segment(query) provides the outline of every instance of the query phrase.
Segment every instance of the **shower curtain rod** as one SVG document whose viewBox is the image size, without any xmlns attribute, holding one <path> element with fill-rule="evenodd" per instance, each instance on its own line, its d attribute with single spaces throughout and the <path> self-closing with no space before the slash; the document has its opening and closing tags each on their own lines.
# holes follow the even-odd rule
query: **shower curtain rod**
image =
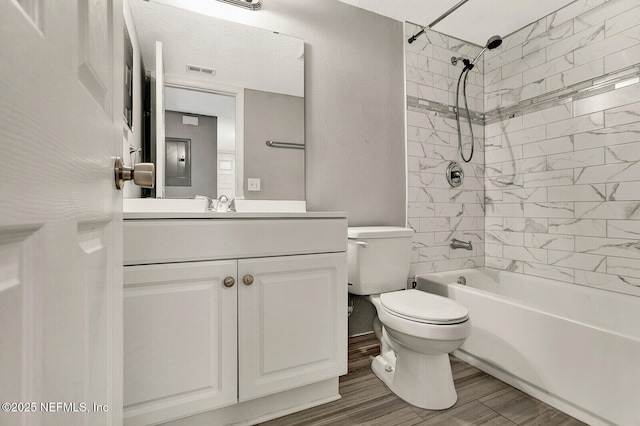
<svg viewBox="0 0 640 426">
<path fill-rule="evenodd" d="M 412 36 L 408 39 L 408 43 L 412 43 L 421 35 L 425 32 L 426 28 L 431 28 L 442 20 L 448 16 L 469 0 L 461 0 L 442 15 L 435 20 L 426 27 L 422 27 L 422 30 Z"/>
</svg>

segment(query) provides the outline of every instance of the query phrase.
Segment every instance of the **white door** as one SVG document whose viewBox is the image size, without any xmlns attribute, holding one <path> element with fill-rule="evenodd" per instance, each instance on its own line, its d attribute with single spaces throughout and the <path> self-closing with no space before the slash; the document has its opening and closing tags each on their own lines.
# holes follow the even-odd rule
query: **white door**
<svg viewBox="0 0 640 426">
<path fill-rule="evenodd" d="M 156 180 L 155 184 L 156 198 L 165 198 L 165 158 L 166 154 L 165 127 L 165 120 L 164 91 L 165 87 L 164 76 L 163 49 L 162 42 L 156 40 L 156 53 L 155 64 L 156 68 L 155 81 L 155 115 L 156 168 Z"/>
<path fill-rule="evenodd" d="M 122 5 L 120 0 L 91 1 L 0 0 L 0 152 L 3 158 L 0 173 L 0 402 L 6 403 L 0 411 L 0 425 L 87 425 L 122 424 L 122 195 L 115 189 L 113 168 L 115 155 L 122 152 L 123 126 L 123 48 Z"/>
</svg>

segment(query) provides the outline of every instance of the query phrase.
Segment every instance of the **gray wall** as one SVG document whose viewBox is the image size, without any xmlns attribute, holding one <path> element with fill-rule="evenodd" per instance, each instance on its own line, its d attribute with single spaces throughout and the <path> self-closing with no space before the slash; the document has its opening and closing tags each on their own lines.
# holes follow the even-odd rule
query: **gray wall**
<svg viewBox="0 0 640 426">
<path fill-rule="evenodd" d="M 185 114 L 198 117 L 198 126 L 188 125 L 182 125 L 182 118 L 184 113 L 172 111 L 165 111 L 165 136 L 170 137 L 191 139 L 191 186 L 166 186 L 165 191 L 166 198 L 193 198 L 197 195 L 204 195 L 215 198 L 217 190 L 217 118 L 194 114 Z"/>
<path fill-rule="evenodd" d="M 244 97 L 245 110 L 244 117 L 244 194 L 246 199 L 293 200 L 305 200 L 304 168 L 305 156 L 304 150 L 296 149 L 273 148 L 266 145 L 266 140 L 300 143 L 304 143 L 304 99 L 299 97 L 253 90 L 245 90 Z M 261 190 L 257 192 L 247 190 L 247 178 L 259 178 L 261 182 Z"/>
<path fill-rule="evenodd" d="M 308 209 L 316 211 L 347 211 L 350 226 L 379 225 L 405 226 L 406 204 L 403 43 L 402 23 L 334 0 L 314 1 L 286 0 L 271 0 L 264 3 L 260 11 L 242 14 L 242 23 L 264 28 L 302 38 L 305 42 L 305 137 L 306 145 L 306 196 Z"/>
</svg>

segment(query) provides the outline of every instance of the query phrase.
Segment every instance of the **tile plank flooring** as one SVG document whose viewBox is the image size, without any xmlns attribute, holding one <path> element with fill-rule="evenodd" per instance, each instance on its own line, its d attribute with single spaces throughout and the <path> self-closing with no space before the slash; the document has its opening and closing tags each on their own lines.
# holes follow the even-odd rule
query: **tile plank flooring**
<svg viewBox="0 0 640 426">
<path fill-rule="evenodd" d="M 531 397 L 495 378 L 456 358 L 451 356 L 453 375 L 458 396 L 458 402 L 450 409 L 441 411 L 420 409 L 405 402 L 396 396 L 375 376 L 370 367 L 373 357 L 379 354 L 379 344 L 373 333 L 349 339 L 348 374 L 340 378 L 340 393 L 343 399 L 263 423 L 262 426 L 313 426 L 328 425 L 411 426 L 490 425 L 494 426 L 509 425 L 577 426 L 585 424 Z"/>
</svg>

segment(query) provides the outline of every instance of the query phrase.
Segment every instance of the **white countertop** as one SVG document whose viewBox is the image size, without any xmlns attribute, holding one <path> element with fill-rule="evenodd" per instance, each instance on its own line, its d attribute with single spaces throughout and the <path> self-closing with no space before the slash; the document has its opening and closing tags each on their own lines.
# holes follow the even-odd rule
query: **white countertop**
<svg viewBox="0 0 640 426">
<path fill-rule="evenodd" d="M 123 215 L 125 220 L 182 219 L 284 219 L 347 218 L 347 212 L 306 212 L 306 201 L 284 200 L 235 200 L 238 211 L 228 212 L 206 211 L 207 199 L 184 199 L 124 198 L 123 203 Z"/>
<path fill-rule="evenodd" d="M 125 220 L 148 220 L 171 219 L 213 219 L 217 220 L 232 219 L 294 219 L 341 218 L 347 218 L 347 212 L 219 212 L 124 212 L 123 216 Z"/>
</svg>

